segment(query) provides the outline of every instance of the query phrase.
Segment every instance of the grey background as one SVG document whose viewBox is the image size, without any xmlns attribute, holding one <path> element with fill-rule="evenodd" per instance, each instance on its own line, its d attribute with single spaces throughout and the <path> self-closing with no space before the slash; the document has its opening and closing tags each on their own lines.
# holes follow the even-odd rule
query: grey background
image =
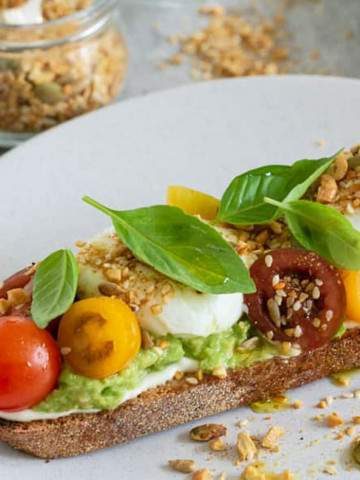
<svg viewBox="0 0 360 480">
<path fill-rule="evenodd" d="M 200 4 L 219 4 L 246 12 L 253 6 L 266 15 L 273 15 L 282 5 L 287 4 L 285 11 L 292 55 L 295 64 L 290 73 L 315 73 L 354 77 L 360 77 L 360 0 L 212 0 L 207 2 L 199 0 L 158 1 L 154 0 L 119 0 L 126 26 L 130 57 L 130 69 L 126 88 L 124 93 L 126 97 L 137 95 L 185 84 L 193 81 L 189 73 L 189 65 L 170 67 L 161 71 L 156 66 L 177 49 L 167 42 L 167 36 L 176 33 L 191 33 L 207 21 L 203 16 L 199 16 L 197 11 Z M 318 61 L 310 60 L 310 53 L 317 49 L 321 55 Z"/>
</svg>

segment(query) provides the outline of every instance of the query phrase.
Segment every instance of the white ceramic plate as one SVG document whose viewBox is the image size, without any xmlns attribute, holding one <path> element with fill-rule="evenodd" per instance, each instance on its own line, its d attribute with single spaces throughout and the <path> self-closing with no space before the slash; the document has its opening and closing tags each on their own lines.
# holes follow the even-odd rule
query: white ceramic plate
<svg viewBox="0 0 360 480">
<path fill-rule="evenodd" d="M 167 184 L 183 184 L 219 195 L 232 177 L 245 169 L 265 163 L 291 162 L 300 158 L 325 156 L 359 141 L 360 82 L 355 80 L 299 76 L 295 77 L 259 78 L 214 82 L 186 87 L 125 102 L 74 121 L 40 136 L 0 158 L 0 277 L 4 277 L 36 259 L 59 247 L 70 246 L 78 239 L 85 239 L 107 226 L 106 218 L 81 202 L 81 195 L 88 194 L 113 207 L 128 208 L 163 202 Z M 166 469 L 167 460 L 173 458 L 193 458 L 215 472 L 227 471 L 231 480 L 237 479 L 241 471 L 228 457 L 209 455 L 206 446 L 196 447 L 187 440 L 188 425 L 122 446 L 74 459 L 59 460 L 46 463 L 0 446 L 0 477 L 15 480 L 67 479 L 126 480 L 184 478 Z M 358 470 L 347 470 L 349 436 L 341 442 L 333 440 L 331 431 L 310 420 L 319 411 L 313 408 L 320 398 L 328 394 L 339 396 L 344 392 L 325 380 L 291 392 L 291 397 L 303 399 L 307 408 L 273 415 L 271 422 L 245 408 L 218 416 L 212 420 L 229 425 L 232 445 L 236 434 L 235 424 L 239 419 L 250 418 L 249 429 L 252 433 L 264 433 L 270 424 L 283 425 L 287 431 L 279 454 L 261 456 L 276 470 L 289 467 L 303 478 L 325 479 L 329 476 L 322 472 L 326 461 L 335 459 L 340 479 L 358 479 Z M 342 400 L 336 400 L 331 409 L 340 412 L 348 420 L 360 412 L 360 400 Z M 360 387 L 360 378 L 355 377 L 347 391 Z"/>
</svg>

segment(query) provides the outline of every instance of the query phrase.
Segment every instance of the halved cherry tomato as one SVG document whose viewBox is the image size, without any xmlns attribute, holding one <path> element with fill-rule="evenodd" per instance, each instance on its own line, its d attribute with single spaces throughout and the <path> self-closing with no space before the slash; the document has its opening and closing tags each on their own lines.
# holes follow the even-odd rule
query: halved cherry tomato
<svg viewBox="0 0 360 480">
<path fill-rule="evenodd" d="M 31 319 L 18 316 L 2 316 L 0 320 L 0 410 L 7 411 L 17 411 L 32 407 L 45 398 L 56 386 L 61 366 L 61 359 L 58 346 L 49 333 L 37 327 Z"/>
<path fill-rule="evenodd" d="M 178 207 L 187 213 L 194 215 L 200 215 L 203 219 L 211 220 L 215 218 L 217 214 L 219 206 L 219 200 L 212 196 L 183 186 L 169 186 L 167 192 L 167 204 Z"/>
<path fill-rule="evenodd" d="M 272 340 L 295 343 L 307 350 L 316 348 L 330 341 L 340 327 L 346 304 L 345 291 L 339 272 L 315 253 L 293 248 L 272 250 L 268 255 L 257 260 L 250 269 L 250 273 L 257 287 L 256 293 L 245 295 L 245 301 L 249 310 L 249 318 L 257 329 Z"/>
<path fill-rule="evenodd" d="M 132 311 L 122 300 L 106 297 L 98 297 L 77 301 L 63 317 L 60 323 L 58 335 L 58 341 L 66 360 L 74 371 L 91 378 L 105 378 L 120 371 L 133 359 L 140 349 L 141 341 L 141 332 L 136 316 Z"/>
<path fill-rule="evenodd" d="M 346 317 L 350 320 L 360 323 L 360 271 L 342 271 L 341 274 L 343 282 L 345 287 L 347 304 L 346 307 Z"/>
<path fill-rule="evenodd" d="M 0 298 L 5 298 L 8 291 L 14 289 L 19 288 L 23 288 L 29 283 L 33 276 L 34 272 L 32 266 L 27 268 L 23 269 L 13 275 L 7 279 L 1 284 L 0 293 Z"/>
</svg>

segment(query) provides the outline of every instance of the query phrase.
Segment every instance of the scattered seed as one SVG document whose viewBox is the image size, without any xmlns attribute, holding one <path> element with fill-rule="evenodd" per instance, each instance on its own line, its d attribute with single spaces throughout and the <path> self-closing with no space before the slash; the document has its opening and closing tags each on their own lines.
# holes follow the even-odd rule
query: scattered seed
<svg viewBox="0 0 360 480">
<path fill-rule="evenodd" d="M 265 258 L 265 262 L 266 266 L 270 268 L 272 266 L 273 262 L 273 257 L 270 255 L 266 255 Z"/>
<path fill-rule="evenodd" d="M 312 298 L 316 300 L 317 299 L 319 299 L 321 295 L 320 290 L 318 286 L 315 286 L 312 292 Z"/>
<path fill-rule="evenodd" d="M 192 460 L 183 460 L 179 459 L 177 460 L 170 460 L 168 463 L 169 465 L 172 469 L 181 473 L 191 473 L 195 471 L 196 469 L 196 465 L 194 461 Z"/>
<path fill-rule="evenodd" d="M 280 310 L 278 305 L 273 298 L 269 298 L 267 302 L 267 308 L 271 319 L 276 326 L 280 327 L 280 318 L 281 320 Z"/>
<path fill-rule="evenodd" d="M 293 307 L 292 307 L 294 311 L 298 311 L 300 310 L 302 305 L 301 305 L 300 301 L 297 300 L 293 305 Z"/>
<path fill-rule="evenodd" d="M 344 424 L 344 420 L 335 412 L 333 412 L 325 418 L 325 420 L 327 427 L 331 428 L 335 428 L 336 427 Z"/>
<path fill-rule="evenodd" d="M 226 435 L 227 431 L 226 427 L 221 424 L 205 424 L 193 428 L 190 432 L 190 437 L 193 441 L 202 442 L 207 442 L 213 439 L 221 437 Z"/>
</svg>

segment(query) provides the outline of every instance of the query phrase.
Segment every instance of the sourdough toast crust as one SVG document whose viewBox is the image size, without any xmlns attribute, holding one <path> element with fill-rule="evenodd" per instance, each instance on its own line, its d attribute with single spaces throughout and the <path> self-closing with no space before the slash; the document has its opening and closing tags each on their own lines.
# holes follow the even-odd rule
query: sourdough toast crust
<svg viewBox="0 0 360 480">
<path fill-rule="evenodd" d="M 276 358 L 245 368 L 230 372 L 227 377 L 222 379 L 208 375 L 197 385 L 191 385 L 183 381 L 172 381 L 163 386 L 152 389 L 125 403 L 114 410 L 90 414 L 76 414 L 54 420 L 44 420 L 25 423 L 0 420 L 0 440 L 15 448 L 36 456 L 47 459 L 74 456 L 130 441 L 138 437 L 165 430 L 178 425 L 264 399 L 343 370 L 360 367 L 360 329 L 355 329 L 348 332 L 341 338 L 311 352 L 307 352 L 292 358 Z"/>
</svg>

